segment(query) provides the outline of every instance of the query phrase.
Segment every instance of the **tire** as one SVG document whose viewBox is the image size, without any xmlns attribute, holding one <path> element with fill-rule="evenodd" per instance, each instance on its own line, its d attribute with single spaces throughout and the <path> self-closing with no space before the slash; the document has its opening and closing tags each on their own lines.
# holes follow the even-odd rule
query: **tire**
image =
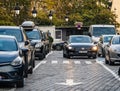
<svg viewBox="0 0 120 91">
<path fill-rule="evenodd" d="M 94 54 L 93 59 L 96 59 L 98 57 L 95 55 Z"/>
<path fill-rule="evenodd" d="M 20 79 L 22 80 L 17 81 L 16 86 L 19 88 L 24 87 L 24 78 Z"/>
<path fill-rule="evenodd" d="M 66 56 L 67 55 L 63 54 L 63 57 L 66 58 Z"/>
<path fill-rule="evenodd" d="M 33 68 L 32 65 L 28 72 L 30 74 L 34 73 L 33 72 Z"/>
</svg>

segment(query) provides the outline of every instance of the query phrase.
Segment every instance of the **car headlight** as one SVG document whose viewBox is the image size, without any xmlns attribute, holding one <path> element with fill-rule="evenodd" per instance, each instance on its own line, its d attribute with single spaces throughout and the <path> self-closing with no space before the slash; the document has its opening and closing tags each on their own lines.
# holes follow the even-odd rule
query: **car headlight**
<svg viewBox="0 0 120 91">
<path fill-rule="evenodd" d="M 93 46 L 92 49 L 92 51 L 97 51 L 98 50 L 97 46 Z"/>
<path fill-rule="evenodd" d="M 18 66 L 22 64 L 22 58 L 18 57 L 12 61 L 11 65 L 14 66 Z"/>
<path fill-rule="evenodd" d="M 39 43 L 34 46 L 36 47 L 40 47 L 42 45 Z"/>
<path fill-rule="evenodd" d="M 73 48 L 70 46 L 67 48 L 71 50 Z"/>
</svg>

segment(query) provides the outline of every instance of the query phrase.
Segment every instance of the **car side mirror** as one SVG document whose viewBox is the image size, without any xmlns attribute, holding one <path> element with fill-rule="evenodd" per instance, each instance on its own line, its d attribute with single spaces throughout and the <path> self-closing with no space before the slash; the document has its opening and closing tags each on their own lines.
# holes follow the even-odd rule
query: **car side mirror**
<svg viewBox="0 0 120 91">
<path fill-rule="evenodd" d="M 25 56 L 29 50 L 28 48 L 21 48 L 22 52 L 21 50 L 22 57 L 24 55 Z"/>
<path fill-rule="evenodd" d="M 25 40 L 25 45 L 28 45 L 29 43 L 28 39 L 26 42 Z"/>
</svg>

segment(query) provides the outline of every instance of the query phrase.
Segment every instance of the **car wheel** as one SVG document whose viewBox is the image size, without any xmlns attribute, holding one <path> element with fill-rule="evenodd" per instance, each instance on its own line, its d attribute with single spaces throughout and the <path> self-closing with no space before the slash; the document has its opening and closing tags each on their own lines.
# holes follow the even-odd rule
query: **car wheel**
<svg viewBox="0 0 120 91">
<path fill-rule="evenodd" d="M 59 46 L 56 46 L 56 50 L 61 50 L 61 46 L 57 45 Z"/>
<path fill-rule="evenodd" d="M 98 57 L 95 55 L 94 54 L 93 59 L 96 59 Z"/>
<path fill-rule="evenodd" d="M 63 57 L 66 58 L 66 56 L 63 52 Z"/>
<path fill-rule="evenodd" d="M 33 72 L 33 68 L 32 65 L 28 72 L 30 74 L 34 73 Z"/>
<path fill-rule="evenodd" d="M 18 88 L 23 87 L 24 87 L 24 78 L 20 79 L 22 80 L 17 81 L 16 85 L 17 85 Z"/>
</svg>

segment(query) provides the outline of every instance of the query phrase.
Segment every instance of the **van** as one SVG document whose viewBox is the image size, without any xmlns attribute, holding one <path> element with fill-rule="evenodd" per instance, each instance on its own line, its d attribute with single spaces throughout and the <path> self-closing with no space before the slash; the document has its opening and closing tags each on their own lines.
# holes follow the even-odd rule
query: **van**
<svg viewBox="0 0 120 91">
<path fill-rule="evenodd" d="M 116 30 L 114 25 L 99 25 L 95 24 L 97 25 L 91 25 L 89 28 L 89 36 L 91 36 L 94 43 L 97 43 L 98 42 L 101 35 L 116 35 Z"/>
</svg>

